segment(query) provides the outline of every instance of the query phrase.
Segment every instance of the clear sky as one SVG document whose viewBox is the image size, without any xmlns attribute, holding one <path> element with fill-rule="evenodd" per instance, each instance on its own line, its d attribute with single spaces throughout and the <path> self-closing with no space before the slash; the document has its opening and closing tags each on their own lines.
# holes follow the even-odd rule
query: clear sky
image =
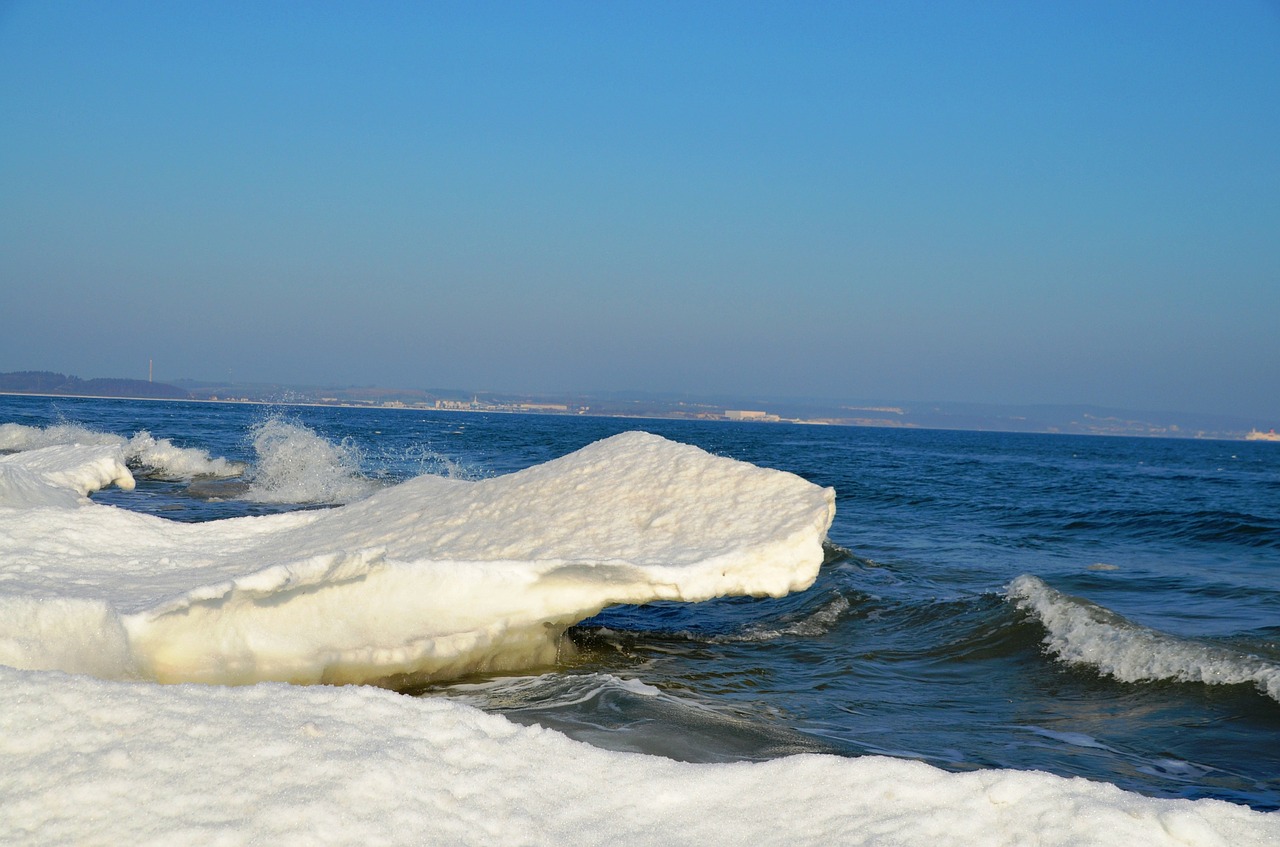
<svg viewBox="0 0 1280 847">
<path fill-rule="evenodd" d="M 1257 0 L 1058 2 L 579 2 L 268 3 L 0 2 L 0 371 L 48 368 L 85 377 L 118 376 L 202 379 L 529 391 L 630 390 L 860 400 L 1092 403 L 1135 409 L 1227 412 L 1280 422 L 1280 3 Z"/>
</svg>

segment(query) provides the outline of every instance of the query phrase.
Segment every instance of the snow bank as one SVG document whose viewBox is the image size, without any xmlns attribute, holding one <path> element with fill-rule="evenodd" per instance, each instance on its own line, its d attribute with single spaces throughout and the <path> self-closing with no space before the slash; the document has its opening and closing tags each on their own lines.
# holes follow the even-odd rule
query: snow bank
<svg viewBox="0 0 1280 847">
<path fill-rule="evenodd" d="M 446 700 L 411 698 L 368 687 L 294 687 L 270 683 L 240 688 L 107 682 L 87 677 L 0 669 L 0 842 L 31 845 L 204 844 L 312 844 L 741 845 L 1106 845 L 1258 847 L 1280 843 L 1280 816 L 1217 801 L 1159 800 L 1126 793 L 1114 786 L 1032 772 L 996 771 L 950 774 L 921 763 L 873 757 L 854 759 L 809 755 L 758 763 L 700 765 L 597 749 L 539 727 L 524 727 Z"/>
<path fill-rule="evenodd" d="M 507 670 L 554 661 L 564 629 L 612 604 L 670 600 L 698 601 L 729 594 L 778 596 L 810 586 L 822 560 L 822 542 L 834 514 L 834 493 L 792 475 L 719 457 L 645 433 L 626 433 L 594 444 L 563 458 L 504 477 L 472 481 L 423 476 L 338 509 L 187 524 L 81 501 L 74 507 L 0 508 L 0 663 L 22 668 L 92 672 L 106 677 L 239 684 L 268 680 L 313 683 L 439 678 L 480 670 Z M 90 479 L 108 447 L 63 445 L 11 456 L 30 465 L 40 453 L 47 481 L 62 473 L 68 486 Z M 3 504 L 12 507 L 26 495 L 16 489 Z"/>
</svg>

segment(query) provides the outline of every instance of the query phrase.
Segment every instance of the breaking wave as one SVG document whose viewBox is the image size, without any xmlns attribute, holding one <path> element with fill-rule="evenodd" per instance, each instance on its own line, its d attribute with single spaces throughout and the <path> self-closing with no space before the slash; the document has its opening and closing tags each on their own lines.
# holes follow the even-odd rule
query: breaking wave
<svg viewBox="0 0 1280 847">
<path fill-rule="evenodd" d="M 1009 584 L 1007 592 L 1008 599 L 1039 621 L 1047 631 L 1043 644 L 1061 660 L 1069 664 L 1087 666 L 1123 682 L 1147 682 L 1170 680 L 1216 685 L 1253 684 L 1265 695 L 1280 703 L 1280 664 L 1252 655 L 1190 639 L 1182 638 L 1137 624 L 1110 610 L 1084 599 L 1062 594 L 1033 575 L 1022 575 Z"/>
</svg>

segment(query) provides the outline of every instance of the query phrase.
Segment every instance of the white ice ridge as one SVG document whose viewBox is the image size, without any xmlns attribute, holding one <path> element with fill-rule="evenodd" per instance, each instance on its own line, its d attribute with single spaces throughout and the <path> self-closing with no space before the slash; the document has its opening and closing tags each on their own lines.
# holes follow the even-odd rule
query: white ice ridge
<svg viewBox="0 0 1280 847">
<path fill-rule="evenodd" d="M 80 500 L 73 505 L 36 501 L 33 508 L 15 508 L 20 491 L 0 496 L 0 661 L 18 668 L 73 671 L 111 678 L 240 684 L 268 680 L 304 683 L 378 681 L 405 674 L 439 678 L 479 670 L 507 670 L 554 662 L 564 629 L 612 604 L 670 600 L 699 601 L 728 594 L 779 596 L 811 585 L 823 558 L 822 544 L 834 514 L 834 493 L 786 472 L 753 466 L 635 431 L 597 442 L 571 455 L 506 476 L 471 482 L 426 475 L 336 509 L 185 524 Z M 88 479 L 104 448 L 62 445 L 2 459 L 0 463 L 45 461 L 78 482 Z"/>
<path fill-rule="evenodd" d="M 1066 663 L 1088 665 L 1123 682 L 1173 680 L 1211 684 L 1232 684 L 1253 683 L 1270 698 L 1280 701 L 1280 665 L 1262 658 L 1178 637 L 1136 624 L 1109 610 L 1085 600 L 1064 595 L 1033 575 L 1022 575 L 1009 584 L 1008 595 L 1018 606 L 1034 615 L 1047 630 L 1045 645 Z"/>
<path fill-rule="evenodd" d="M 243 465 L 223 458 L 211 458 L 203 449 L 178 447 L 168 439 L 156 439 L 144 430 L 127 439 L 118 435 L 91 430 L 77 424 L 65 423 L 42 428 L 12 423 L 0 424 L 0 452 L 32 451 L 53 446 L 87 445 L 119 448 L 122 461 L 160 477 L 178 479 L 200 476 L 229 477 L 240 475 L 245 469 Z"/>
<path fill-rule="evenodd" d="M 119 446 L 99 445 L 89 446 L 61 445 L 45 447 L 11 455 L 0 455 L 0 506 L 20 509 L 42 506 L 76 507 L 89 504 L 85 496 L 113 484 L 127 490 L 135 487 L 134 478 L 125 464 L 123 452 Z"/>
<path fill-rule="evenodd" d="M 299 687 L 271 684 L 235 688 L 112 682 L 54 672 L 0 670 L 0 843 L 30 845 L 208 844 L 461 845 L 768 845 L 950 845 L 1078 847 L 1260 847 L 1280 843 L 1280 815 L 1214 800 L 1151 799 L 1110 785 L 1025 771 L 995 770 L 951 774 L 919 762 L 872 757 L 794 756 L 762 763 L 688 764 L 651 756 L 603 751 L 541 727 L 525 727 L 442 698 L 411 698 L 370 687 Z"/>
</svg>

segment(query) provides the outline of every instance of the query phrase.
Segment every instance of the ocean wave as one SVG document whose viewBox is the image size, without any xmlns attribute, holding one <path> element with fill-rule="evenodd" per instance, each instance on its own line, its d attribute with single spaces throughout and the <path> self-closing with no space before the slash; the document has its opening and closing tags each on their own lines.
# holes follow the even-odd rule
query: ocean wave
<svg viewBox="0 0 1280 847">
<path fill-rule="evenodd" d="M 164 479 L 192 479 L 201 477 L 223 479 L 238 477 L 245 472 L 245 464 L 218 457 L 212 457 L 205 451 L 195 448 L 178 447 L 166 438 L 157 439 L 145 430 L 137 433 L 128 440 L 126 451 L 127 463 L 140 469 L 144 474 Z"/>
<path fill-rule="evenodd" d="M 1043 644 L 1061 660 L 1069 664 L 1088 666 L 1124 682 L 1146 682 L 1169 680 L 1217 685 L 1253 684 L 1265 695 L 1280 703 L 1280 664 L 1248 654 L 1165 633 L 1135 623 L 1110 610 L 1081 598 L 1072 597 L 1055 590 L 1033 575 L 1021 575 L 1008 586 L 1007 597 L 1019 607 L 1036 618 L 1047 631 Z"/>
<path fill-rule="evenodd" d="M 589 644 L 600 643 L 629 652 L 641 644 L 723 645 L 761 643 L 790 638 L 813 639 L 826 636 L 850 617 L 862 614 L 870 596 L 852 589 L 839 588 L 796 594 L 761 605 L 740 597 L 725 597 L 706 608 L 691 609 L 687 604 L 660 602 L 608 609 L 575 628 L 575 636 Z"/>
<path fill-rule="evenodd" d="M 837 593 L 813 609 L 799 614 L 784 615 L 774 621 L 753 623 L 735 634 L 714 636 L 709 640 L 715 643 L 730 643 L 770 641 L 785 637 L 802 638 L 817 638 L 829 633 L 851 609 L 851 603 L 844 595 Z"/>
<path fill-rule="evenodd" d="M 1104 531 L 1139 537 L 1191 543 L 1228 543 L 1251 547 L 1280 547 L 1280 522 L 1263 516 L 1232 511 L 1206 510 L 1189 511 L 1125 509 L 1097 509 L 1065 516 L 1062 525 L 1064 530 L 1071 533 Z"/>
<path fill-rule="evenodd" d="M 760 761 L 799 753 L 832 752 L 822 741 L 787 728 L 768 716 L 752 715 L 713 706 L 685 692 L 674 693 L 641 681 L 604 672 L 572 673 L 553 672 L 531 677 L 505 676 L 473 683 L 457 683 L 430 689 L 429 693 L 503 715 L 520 724 L 544 726 L 600 748 L 624 752 L 639 752 L 685 762 Z"/>
</svg>

